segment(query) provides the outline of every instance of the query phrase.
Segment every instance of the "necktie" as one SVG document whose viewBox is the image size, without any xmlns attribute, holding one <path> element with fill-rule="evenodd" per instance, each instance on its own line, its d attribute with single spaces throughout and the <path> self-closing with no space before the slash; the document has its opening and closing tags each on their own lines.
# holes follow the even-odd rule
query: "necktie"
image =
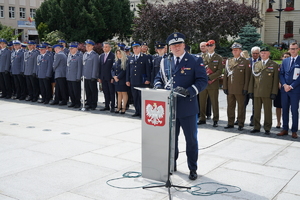
<svg viewBox="0 0 300 200">
<path fill-rule="evenodd" d="M 175 66 L 176 68 L 178 66 L 180 61 L 180 57 L 176 57 L 176 61 Z"/>
<path fill-rule="evenodd" d="M 104 62 L 106 62 L 107 56 L 107 54 L 105 54 L 104 58 Z"/>
<path fill-rule="evenodd" d="M 295 58 L 292 58 L 292 63 L 291 61 L 290 69 L 291 69 L 295 61 Z"/>
<path fill-rule="evenodd" d="M 254 64 L 257 60 L 255 59 L 253 60 Z"/>
<path fill-rule="evenodd" d="M 135 56 L 135 61 L 137 61 L 138 57 L 139 56 Z"/>
</svg>

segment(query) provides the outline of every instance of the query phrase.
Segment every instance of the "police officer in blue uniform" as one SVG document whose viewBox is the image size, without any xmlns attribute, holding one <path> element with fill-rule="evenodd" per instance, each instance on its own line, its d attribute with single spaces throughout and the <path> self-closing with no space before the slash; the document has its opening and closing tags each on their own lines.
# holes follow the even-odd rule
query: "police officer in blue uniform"
<svg viewBox="0 0 300 200">
<path fill-rule="evenodd" d="M 85 81 L 84 86 L 85 84 L 85 89 L 87 100 L 86 98 L 87 102 L 86 108 L 88 109 L 95 110 L 97 106 L 98 98 L 97 80 L 99 75 L 99 56 L 93 49 L 95 44 L 96 43 L 92 40 L 89 39 L 85 41 L 86 47 L 86 51 L 83 56 L 83 71 L 82 75 L 85 77 Z"/>
<path fill-rule="evenodd" d="M 148 55 L 141 53 L 141 43 L 138 41 L 134 41 L 131 45 L 133 49 L 134 54 L 133 55 L 128 57 L 127 65 L 126 70 L 126 85 L 131 87 L 132 97 L 133 95 L 133 101 L 135 109 L 135 113 L 131 116 L 136 117 L 141 117 L 141 92 L 133 87 L 149 87 L 149 86 L 151 79 L 151 62 L 148 56 Z"/>
<path fill-rule="evenodd" d="M 67 59 L 67 68 L 66 77 L 68 85 L 68 90 L 71 100 L 71 105 L 67 106 L 70 107 L 79 108 L 81 104 L 80 100 L 81 98 L 81 80 L 83 63 L 82 59 L 83 55 L 80 50 L 79 52 L 78 49 L 78 43 L 76 42 L 71 42 L 69 46 L 70 52 Z"/>
<path fill-rule="evenodd" d="M 1 40 L 0 38 L 0 44 L 1 48 L 0 53 L 0 88 L 2 92 L 2 94 L 0 97 L 1 98 L 3 98 L 10 99 L 12 95 L 11 78 L 10 74 L 11 60 L 11 51 L 7 48 L 7 44 L 8 44 L 6 40 L 2 38 Z"/>
<path fill-rule="evenodd" d="M 154 82 L 154 78 L 155 78 L 160 69 L 160 63 L 162 59 L 166 54 L 165 53 L 165 44 L 160 42 L 157 42 L 155 46 L 155 47 L 157 51 L 157 55 L 155 56 L 153 56 L 153 65 L 151 73 L 151 84 L 153 87 Z"/>
<path fill-rule="evenodd" d="M 52 53 L 47 53 L 47 49 L 46 51 L 47 46 L 44 44 L 40 44 L 39 47 L 40 55 L 38 55 L 36 65 L 36 73 L 39 80 L 40 91 L 41 93 L 42 99 L 37 102 L 41 103 L 48 104 L 51 98 L 52 98 L 51 81 L 50 79 L 51 79 L 53 71 L 53 58 Z"/>
<path fill-rule="evenodd" d="M 11 55 L 11 71 L 13 76 L 16 92 L 16 97 L 13 99 L 25 100 L 27 94 L 26 91 L 26 85 L 23 68 L 24 58 L 24 51 L 25 50 L 21 49 L 21 42 L 18 40 L 14 40 L 13 42 L 14 50 L 15 50 Z"/>
<path fill-rule="evenodd" d="M 178 96 L 177 99 L 176 118 L 175 139 L 175 164 L 174 171 L 177 171 L 176 162 L 178 155 L 178 138 L 180 131 L 180 127 L 182 128 L 185 136 L 186 144 L 186 151 L 188 166 L 190 171 L 189 178 L 191 180 L 196 180 L 197 178 L 198 143 L 197 136 L 197 119 L 198 109 L 197 94 L 207 87 L 208 81 L 202 58 L 195 59 L 195 57 L 184 51 L 185 45 L 184 41 L 186 37 L 181 33 L 173 33 L 167 38 L 167 42 L 174 56 L 171 57 L 171 67 L 168 66 L 168 58 L 164 58 L 161 64 L 161 68 L 154 81 L 154 88 L 169 88 L 170 73 L 173 78 L 173 83 L 174 91 L 186 96 Z M 170 72 L 169 68 L 171 68 L 171 74 Z"/>
<path fill-rule="evenodd" d="M 35 49 L 36 42 L 32 40 L 29 40 L 28 43 L 27 48 L 28 46 L 28 51 L 25 51 L 24 54 L 24 66 L 23 64 L 25 79 L 26 77 L 26 82 L 28 94 L 28 96 L 26 99 L 26 101 L 30 101 L 35 102 L 38 100 L 39 92 L 39 85 L 38 80 L 36 74 L 36 64 L 39 53 L 40 52 Z"/>
<path fill-rule="evenodd" d="M 64 52 L 67 57 L 69 53 L 69 50 L 66 46 L 66 41 L 62 39 L 59 39 L 58 42 L 59 44 L 63 45 L 63 52 Z"/>
<path fill-rule="evenodd" d="M 56 82 L 55 89 L 55 96 L 54 101 L 49 104 L 54 105 L 56 105 L 57 104 L 61 106 L 63 105 L 67 105 L 68 99 L 67 83 L 66 78 L 67 58 L 67 57 L 63 51 L 63 46 L 60 44 L 56 44 L 52 47 L 55 51 L 53 66 L 53 70 L 55 73 L 55 84 Z M 58 101 L 62 100 L 61 101 L 61 102 Z"/>
</svg>

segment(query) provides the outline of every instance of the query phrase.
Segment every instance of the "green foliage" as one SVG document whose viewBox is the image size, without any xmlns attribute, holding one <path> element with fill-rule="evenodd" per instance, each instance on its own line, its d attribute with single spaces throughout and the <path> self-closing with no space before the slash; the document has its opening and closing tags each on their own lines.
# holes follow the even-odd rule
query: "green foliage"
<svg viewBox="0 0 300 200">
<path fill-rule="evenodd" d="M 248 24 L 242 28 L 240 33 L 238 34 L 239 38 L 239 39 L 235 41 L 243 45 L 243 50 L 248 50 L 246 51 L 251 52 L 251 48 L 255 46 L 259 46 L 258 47 L 262 46 L 263 43 L 262 42 L 260 39 L 260 35 L 257 31 L 255 27 L 249 24 Z"/>
<path fill-rule="evenodd" d="M 48 25 L 45 23 L 41 22 L 38 26 L 37 30 L 39 35 L 39 39 L 40 38 L 43 40 L 45 40 L 45 37 L 46 35 L 49 31 Z"/>
<path fill-rule="evenodd" d="M 269 45 L 265 45 L 263 46 L 268 46 L 270 50 L 270 59 L 273 60 L 281 60 L 283 53 L 287 52 L 286 50 L 282 50 L 278 49 L 275 47 Z"/>
<path fill-rule="evenodd" d="M 131 27 L 133 14 L 130 10 L 130 5 L 129 0 L 47 0 L 42 3 L 39 9 L 37 9 L 35 18 L 37 28 L 41 23 L 45 23 L 48 25 L 49 31 L 58 30 L 65 34 L 65 39 L 68 41 L 74 41 L 83 42 L 87 39 L 91 39 L 98 43 L 117 36 L 121 39 L 129 38 L 131 34 Z"/>
<path fill-rule="evenodd" d="M 45 35 L 45 38 L 43 38 L 44 43 L 45 42 L 47 42 L 52 45 L 57 44 L 57 41 L 60 39 L 62 39 L 66 36 L 63 33 L 57 30 L 55 31 L 53 31 Z"/>
<path fill-rule="evenodd" d="M 234 43 L 233 41 L 229 41 L 226 39 L 222 38 L 222 40 L 221 38 L 218 46 L 217 44 L 215 51 L 223 57 L 232 57 L 231 48 L 232 44 Z"/>
<path fill-rule="evenodd" d="M 0 30 L 1 30 L 0 34 L 0 38 L 3 38 L 7 40 L 7 41 L 11 41 L 16 39 L 22 35 L 22 32 L 16 35 L 15 34 L 15 29 L 14 29 L 11 27 L 0 24 Z"/>
</svg>

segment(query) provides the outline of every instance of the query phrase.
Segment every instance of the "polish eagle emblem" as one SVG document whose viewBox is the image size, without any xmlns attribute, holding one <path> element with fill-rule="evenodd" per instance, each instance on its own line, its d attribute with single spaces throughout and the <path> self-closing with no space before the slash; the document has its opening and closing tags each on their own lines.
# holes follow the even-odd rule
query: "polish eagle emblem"
<svg viewBox="0 0 300 200">
<path fill-rule="evenodd" d="M 164 119 L 164 113 L 165 115 L 164 109 L 162 105 L 156 105 L 158 104 L 154 102 L 153 105 L 149 103 L 149 104 L 146 105 L 146 123 L 149 124 L 156 126 L 163 126 L 165 122 Z"/>
</svg>

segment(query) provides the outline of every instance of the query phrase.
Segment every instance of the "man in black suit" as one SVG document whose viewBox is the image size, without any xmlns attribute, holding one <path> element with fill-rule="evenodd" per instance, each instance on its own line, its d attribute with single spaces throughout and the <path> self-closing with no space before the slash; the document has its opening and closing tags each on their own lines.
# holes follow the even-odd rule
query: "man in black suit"
<svg viewBox="0 0 300 200">
<path fill-rule="evenodd" d="M 99 68 L 99 82 L 102 83 L 102 87 L 104 95 L 105 101 L 105 107 L 99 110 L 101 111 L 110 110 L 110 112 L 114 112 L 115 102 L 115 90 L 113 82 L 113 78 L 111 74 L 111 69 L 114 62 L 115 57 L 114 53 L 111 52 L 111 47 L 109 43 L 108 42 L 104 42 L 103 44 L 103 48 L 104 52 L 100 55 Z"/>
</svg>

